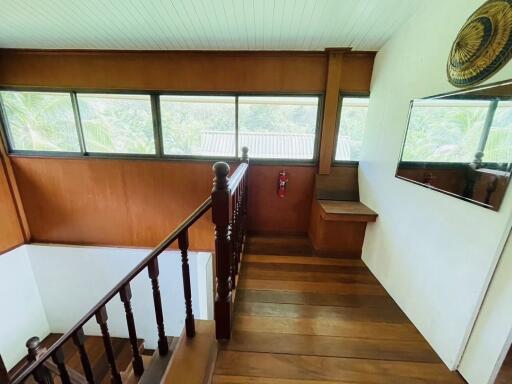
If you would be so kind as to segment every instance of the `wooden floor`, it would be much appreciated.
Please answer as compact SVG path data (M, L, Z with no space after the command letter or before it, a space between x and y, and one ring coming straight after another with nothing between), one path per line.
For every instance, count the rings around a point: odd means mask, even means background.
M510 348L505 359L503 364L501 368L496 381L495 384L508 384L512 383L512 348Z
M450 372L361 261L352 259L334 259L303 256L311 251L298 247L279 247L276 239L269 241L258 241L262 247L250 241L243 262L242 272L236 298L233 338L220 346L213 378L213 383L302 384L351 383L405 384L412 383L465 383L458 374ZM276 253L300 253L302 256L280 256L257 254L271 249Z

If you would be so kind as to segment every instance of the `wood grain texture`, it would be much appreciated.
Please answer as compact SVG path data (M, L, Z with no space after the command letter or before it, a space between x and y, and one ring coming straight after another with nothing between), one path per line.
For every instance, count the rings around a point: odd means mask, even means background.
M7 159L0 150L0 235L0 254L9 250L23 243L25 239L22 228L20 214L17 207L13 192L13 185L9 179L7 171Z
M328 67L324 103L322 126L322 132L320 144L319 171L319 175L325 175L330 173L334 150L336 133L336 125L338 109L341 77L345 68L342 69L345 54L336 52L330 52L328 59Z
M197 384L202 384L207 383L212 374L213 368L217 355L218 346L215 336L215 325L214 321L196 320L196 334L194 338L188 338L183 331L171 358L169 365L162 379L161 383L172 384L178 383Z
M355 221L372 222L376 221L378 214L359 201L344 201L322 200L317 200L321 210L321 217L327 221L346 221L353 222Z
M109 159L67 159L20 157L16 156L11 158L20 193L31 230L31 241L77 244L117 246L154 247L202 202L210 195L212 177L211 162L181 162ZM256 229L270 229L277 232L305 232L309 221L308 212L298 212L298 207L310 202L313 185L314 167L295 167L287 168L294 179L286 199L280 199L274 195L278 166L252 165L249 176L250 184L254 186L249 195L249 227ZM190 249L213 250L213 227L210 213L190 228ZM270 204L273 210L261 209ZM279 210L287 214L276 214ZM15 218L10 212L8 217Z
M318 200L313 200L311 204L310 226L308 234L316 253L320 254L325 253L332 256L360 258L366 229L366 221L360 221L356 215L356 221L327 221L322 217L323 211Z
M305 256L248 254L244 258L235 308L233 333L230 341L221 344L212 383L235 384L259 383L286 384L340 383L361 384L418 384L465 383L457 374L450 372L397 305L375 280L367 279L371 274L360 260L310 257ZM343 283L328 281L337 279L336 275L364 278ZM283 248L287 249L286 236L283 240Z
M154 51L47 51L6 49L0 51L0 85L9 85L111 89L186 91L282 92L324 92L327 73L327 54L323 52L276 52ZM345 56L353 56L345 69L348 78L337 83L340 89L351 92L369 89L375 53L353 52L345 52Z

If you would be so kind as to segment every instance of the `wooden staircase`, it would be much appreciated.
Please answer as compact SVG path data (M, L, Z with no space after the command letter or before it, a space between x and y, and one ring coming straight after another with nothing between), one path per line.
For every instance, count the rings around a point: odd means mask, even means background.
M267 237L248 238L246 252L243 258L234 314L232 338L220 345L213 378L214 384L331 384L335 383L356 384L432 384L465 383L459 375L449 371L418 331L383 288L361 260L350 258L328 258L303 255L311 252L306 237Z

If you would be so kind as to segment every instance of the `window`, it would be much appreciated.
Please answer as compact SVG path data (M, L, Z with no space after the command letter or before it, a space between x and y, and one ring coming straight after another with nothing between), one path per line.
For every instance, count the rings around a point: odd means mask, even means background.
M236 100L234 96L166 96L160 96L161 123L164 153L170 155L178 155L216 157L220 156L231 157L235 155L236 125L235 121L236 111Z
M512 119L512 101L506 100L499 100L495 113L484 150L483 162L510 163L512 159L512 131L511 127Z
M239 151L240 156L243 145L249 147L251 158L296 159L310 160L314 158L319 97L298 97L240 96L238 101Z
M4 112L5 124L11 148L16 150L67 152L79 152L80 149L70 94L66 93L1 91L0 94Z
M75 153L81 156L106 154L138 155L155 157L170 156L180 157L235 158L242 155L242 147L247 146L253 159L313 160L316 154L319 96L262 96L188 94L184 95L123 93L51 92L0 91L0 104L10 151L30 151L37 153L49 151Z
M343 97L341 101L340 113L337 143L335 153L335 161L359 161L363 142L366 125L369 101L369 97Z
M88 152L111 153L156 154L150 95L142 95L100 94L78 94L77 96L86 150Z

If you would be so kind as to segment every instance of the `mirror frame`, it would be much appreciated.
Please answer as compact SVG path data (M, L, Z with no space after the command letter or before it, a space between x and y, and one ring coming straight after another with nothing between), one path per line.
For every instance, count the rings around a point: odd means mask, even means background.
M399 168L401 162L409 128L411 114L414 101L416 100L439 99L447 96L460 95L474 91L492 88L503 85L510 84L512 88L512 78L509 79L493 83L466 88L462 90L458 90L421 98L413 99L409 102L409 106L406 123L406 128L403 137L395 172L395 178L406 181L420 186L424 188L436 191L476 205L493 211L498 212L510 186L510 181L512 177L512 171L510 174L506 183L505 193L502 199L497 206L491 206L482 202L475 200L432 186L405 177L398 174ZM447 163L439 162L439 164L445 164Z

